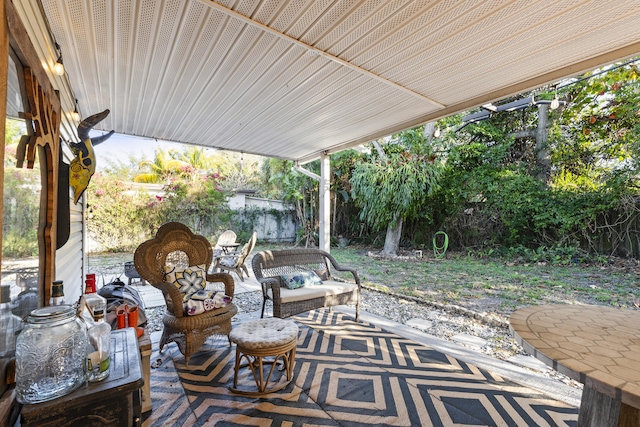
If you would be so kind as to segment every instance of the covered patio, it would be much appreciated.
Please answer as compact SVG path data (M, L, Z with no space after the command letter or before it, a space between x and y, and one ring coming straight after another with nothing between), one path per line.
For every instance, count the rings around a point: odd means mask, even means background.
M86 200L70 198L68 185L62 187L58 199L59 166L73 158L70 146L80 140L77 129L81 119L109 109L110 113L95 130L287 159L299 165L320 159L320 247L329 250L330 222L330 154L544 85L549 89L560 80L640 53L640 0L476 1L421 0L251 1L173 0L5 0L2 18L5 55L36 77L34 87L47 102L49 116L38 118L53 127L44 129L50 154L44 165L49 177L44 193L37 286L38 306L48 305L52 279L64 277L67 290L80 290L86 270ZM232 348L223 340L210 339L186 367L174 344L161 356L153 345L151 380L153 411L146 414L143 425L347 425L576 425L580 397L557 382L534 381L523 368L506 365L382 319L362 315L362 323L353 322L348 308L331 311L319 310L295 317L300 330L293 382L277 395L251 398L230 394ZM7 117L28 110L14 101L20 98L21 84L5 85L0 91L7 100ZM57 221L66 217L70 239L57 245ZM56 62L65 63L62 73L54 72ZM71 207L71 213L58 213L58 206ZM257 314L245 312L235 323ZM12 77L4 66L4 78Z

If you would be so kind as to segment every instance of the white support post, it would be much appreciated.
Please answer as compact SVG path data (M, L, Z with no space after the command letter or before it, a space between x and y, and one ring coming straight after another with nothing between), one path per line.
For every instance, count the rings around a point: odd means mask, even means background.
M321 173L319 185L319 248L327 252L330 252L330 215L331 210L330 205L330 157L328 153L323 153L320 158L321 168Z

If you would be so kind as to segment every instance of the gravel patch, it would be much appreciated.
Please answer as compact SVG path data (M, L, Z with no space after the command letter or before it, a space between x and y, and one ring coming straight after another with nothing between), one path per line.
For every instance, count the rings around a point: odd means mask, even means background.
M464 334L479 338L485 345L479 346L472 346L474 350L499 359L505 360L518 356L529 356L510 334L507 322L481 313L475 313L460 307L436 304L420 301L414 298L406 298L387 294L371 290L366 289L362 290L361 309L396 322L414 327L420 325L420 329L432 336L462 344L455 337ZM550 368L542 370L531 370L544 377L553 378L573 387L582 389L582 384Z
M475 349L485 354L504 360L517 354L526 354L522 348L513 338L510 334L508 328L484 323L480 320L468 315L452 313L444 308L438 308L412 300L373 291L364 290L362 294L361 309L370 313L378 315L399 323L415 327L417 320L427 322L427 328L421 327L424 332L442 339L453 341L453 337L461 334L465 334L484 339L487 344Z
M506 360L517 355L527 356L527 354L511 335L507 327L503 326L498 322L483 323L483 318L478 319L468 313L460 314L450 313L446 307L438 308L412 300L367 289L363 289L361 297L361 310L386 318L395 322L411 326L417 326L426 333L439 338L460 343L452 338L464 334L482 339L485 345L472 347L474 350L502 360ZM261 291L241 293L235 296L234 302L238 308L238 314L249 313L261 310L262 304L262 298ZM162 330L162 317L165 311L165 307L158 307L145 310L148 320L147 328L150 332ZM531 371L545 377L556 379L573 387L582 388L582 384L571 379L550 368L541 371L537 370Z

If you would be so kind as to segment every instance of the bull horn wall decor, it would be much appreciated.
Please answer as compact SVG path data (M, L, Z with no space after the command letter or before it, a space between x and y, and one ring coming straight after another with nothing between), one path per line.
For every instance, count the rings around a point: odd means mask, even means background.
M93 147L103 142L111 136L114 132L113 130L108 133L98 137L90 138L89 133L92 128L107 117L111 110L107 109L102 112L93 115L83 120L78 126L78 136L81 142L75 143L71 143L70 147L75 157L70 161L70 173L69 182L74 191L74 202L76 204L86 189L96 169L96 162L95 153Z

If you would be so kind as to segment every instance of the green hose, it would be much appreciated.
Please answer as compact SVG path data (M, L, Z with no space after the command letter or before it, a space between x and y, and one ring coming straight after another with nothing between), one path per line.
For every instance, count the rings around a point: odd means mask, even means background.
M443 231L439 231L434 234L433 238L433 242L434 256L439 259L445 257L448 246L448 235ZM444 236L442 245L438 247L437 240L438 236Z

